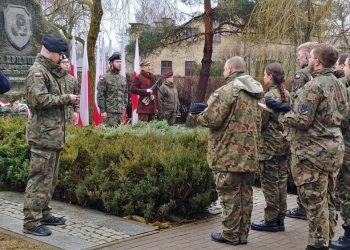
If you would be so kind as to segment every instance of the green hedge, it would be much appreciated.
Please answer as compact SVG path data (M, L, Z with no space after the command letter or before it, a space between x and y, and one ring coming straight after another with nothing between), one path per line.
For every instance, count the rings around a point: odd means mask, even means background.
M207 131L203 129L190 129L178 126L170 127L164 122L155 122L148 124L141 123L133 127L113 129L105 128L84 128L70 127L67 139L67 143L61 155L59 181L55 194L55 198L105 211L119 215L139 215L144 217L148 220L165 219L172 215L176 215L189 218L203 214L206 206L216 198L214 180L206 160ZM29 150L25 143L25 122L19 118L4 117L0 122L1 141L0 156L0 180L8 185L14 185L24 187L28 170Z

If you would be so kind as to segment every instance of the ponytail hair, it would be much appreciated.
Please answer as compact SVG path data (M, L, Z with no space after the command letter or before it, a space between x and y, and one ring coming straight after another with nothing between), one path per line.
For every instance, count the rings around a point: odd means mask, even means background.
M286 82L285 81L284 75L285 76L283 68L281 64L277 63L271 63L266 66L265 69L267 75L271 75L274 83L275 84L279 87L279 91L281 96L281 100L283 103L286 102L286 98L284 92L284 86L282 83Z

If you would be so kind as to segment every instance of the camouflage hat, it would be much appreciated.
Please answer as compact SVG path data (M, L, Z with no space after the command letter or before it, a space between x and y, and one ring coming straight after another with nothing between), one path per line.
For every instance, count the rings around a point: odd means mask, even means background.
M163 77L165 78L169 78L173 76L173 72L171 71L167 72L166 72Z
M68 45L66 41L60 38L54 37L44 37L42 41L42 45L48 50L52 52L57 53L63 52L68 50Z
M151 62L147 60L143 60L140 64L141 67L151 65Z

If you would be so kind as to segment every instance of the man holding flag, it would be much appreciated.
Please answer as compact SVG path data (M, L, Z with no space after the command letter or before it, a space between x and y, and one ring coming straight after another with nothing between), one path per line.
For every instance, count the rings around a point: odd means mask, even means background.
M115 127L123 123L123 113L125 112L128 101L128 88L126 78L120 74L121 66L122 62L121 59L121 55L118 53L114 53L109 59L109 69L107 73L100 77L98 84L97 91L97 100L101 115L104 120L104 125L111 127Z
M140 97L138 101L137 107L138 119L141 121L147 122L151 121L155 119L158 107L158 97L157 90L150 89L155 81L155 76L151 73L151 63L148 61L144 61L140 63L141 69L141 73L135 78L131 88L131 93L139 95Z

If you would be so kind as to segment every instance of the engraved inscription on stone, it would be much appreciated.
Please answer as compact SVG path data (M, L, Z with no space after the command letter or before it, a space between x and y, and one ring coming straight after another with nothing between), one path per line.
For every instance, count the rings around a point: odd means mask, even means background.
M17 5L8 4L4 11L4 18L5 30L7 37L9 41L16 49L21 50L27 45L32 35L32 29L31 31L32 21L31 14L27 11L26 7Z

